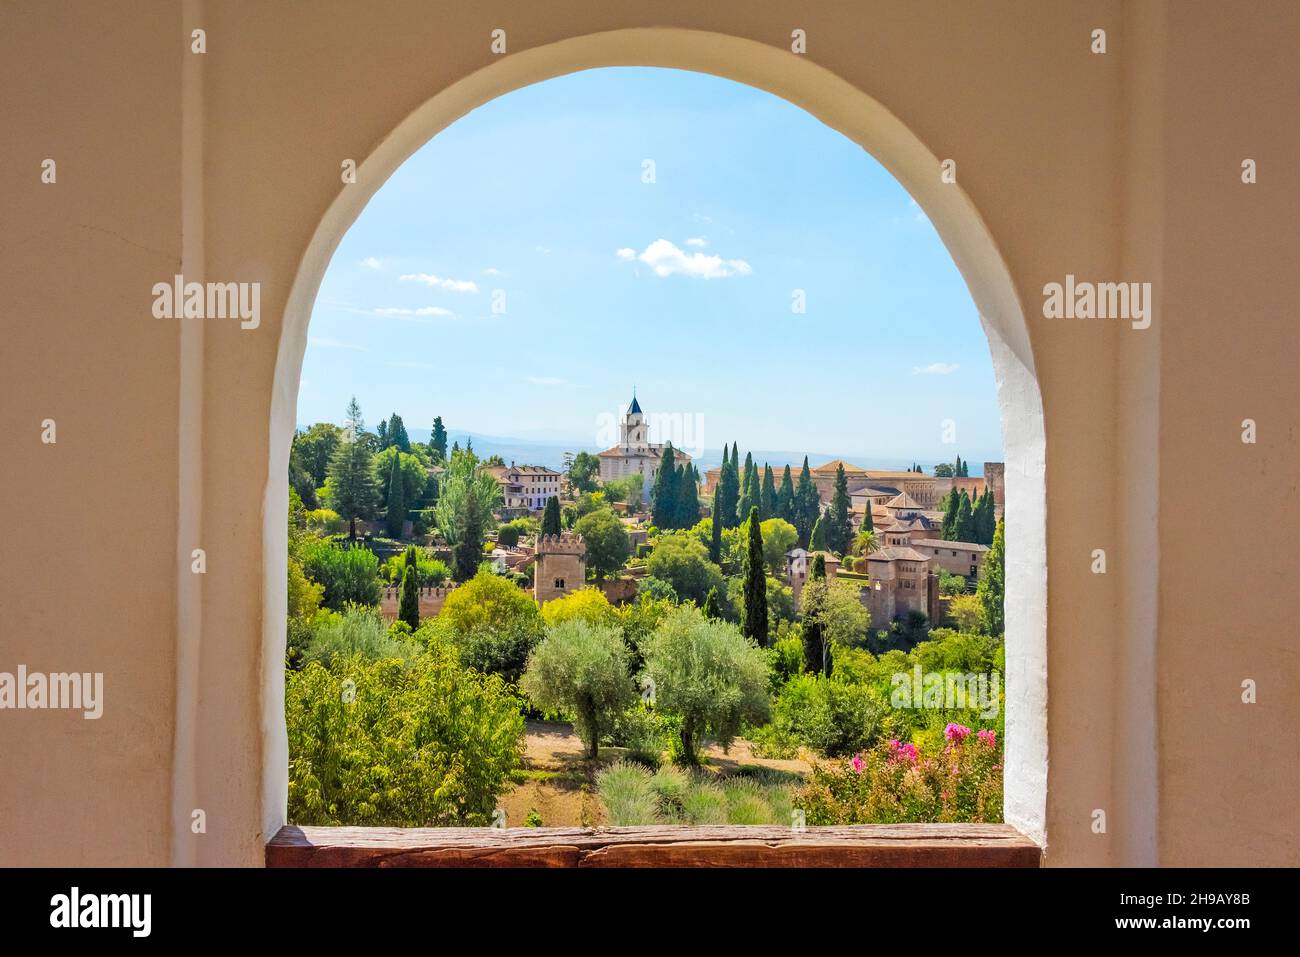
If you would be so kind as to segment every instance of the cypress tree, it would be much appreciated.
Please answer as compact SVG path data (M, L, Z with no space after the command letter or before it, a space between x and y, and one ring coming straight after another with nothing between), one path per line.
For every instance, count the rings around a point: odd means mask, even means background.
M837 468L833 494L827 515L829 526L826 531L827 544L830 550L841 556L847 553L852 536L850 501L847 486L847 479L842 462Z
M401 418L395 411L387 422L386 439L388 445L396 445L400 451L410 454L411 450L410 440Z
M864 517L861 525L859 531L874 531L874 526L872 512L872 505L869 497L865 507Z
M415 545L408 545L404 552L403 563L404 568L411 567L417 567L418 563L418 552Z
M955 540L956 523L959 498L957 490L955 486L950 491L949 495L945 497L944 515L941 526L941 535L943 540Z
M703 613L707 618L716 620L721 618L721 612L719 606L719 599L717 586L712 586L708 593L703 608Z
M769 464L765 463L761 489L759 506L761 519L766 520L777 516L777 494L774 481L774 476Z
M966 492L962 490L957 509L953 532L955 541L969 542L973 541L974 531L973 519L970 500Z
M808 547L813 527L820 516L820 499L815 484L812 479L806 455L796 489L794 506L796 519L794 523L802 546Z
M720 565L721 559L721 541L722 523L720 517L715 510L711 520L711 539L709 551L710 562Z
M789 466L787 463L784 469L781 487L778 493L776 510L775 515L795 526L795 510L794 505L795 499L794 484Z
M414 567L408 564L403 572L398 618L410 626L413 632L418 630L420 624L418 578L418 570Z
M1005 538L1004 521L998 521L990 549L986 555L976 593L981 606L984 627L989 634L1000 635L1004 632Z
M814 524L813 529L810 535L810 549L814 551L824 551L828 549L827 536L827 529L828 521L825 515L821 515Z
M757 473L752 464L751 458L747 455L745 475L741 496L737 510L738 524L748 516L751 510L759 507L760 492Z
M659 466L652 488L652 524L661 529L670 529L675 527L677 504L676 484L677 470L672 446L669 442L664 448Z
M547 501L541 523L540 535L547 535L558 536L561 532L561 514L558 497L550 496Z
M693 465L684 464L675 480L677 488L677 499L675 511L675 528L692 528L699 520L698 475Z
M393 457L388 482L388 503L385 521L386 530L389 538L400 539L406 516L405 484L401 468L401 454L399 450Z
M738 451L733 451L733 457L729 457L724 445L724 458L715 495L713 515L720 520L722 529L734 527L737 523L736 518L736 511L739 498Z
M747 547L745 560L743 593L744 597L744 608L742 630L745 635L751 638L761 647L768 647L768 613L766 589L766 575L758 507L754 505L748 514Z
M447 433L440 416L436 416L433 423L430 443L430 447L434 455L435 462L443 462L447 456Z
M816 555L814 557L805 593L802 634L804 647L805 671L814 674L823 671L825 655L821 615L826 575L824 556Z
M483 558L483 521L479 509L471 506L467 510L462 537L453 550L454 573L458 581L464 582L474 577Z

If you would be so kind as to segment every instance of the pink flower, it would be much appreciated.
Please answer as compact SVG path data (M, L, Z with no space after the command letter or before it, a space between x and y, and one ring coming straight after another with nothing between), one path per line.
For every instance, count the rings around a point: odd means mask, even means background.
M996 747L996 732L989 730L981 730L976 734L980 742L991 748Z
M946 727L944 733L946 738L950 741L961 743L971 733L971 729L962 725L950 722Z
M855 754L850 760L850 763L856 773L861 774L864 766L863 762L859 754Z
M918 751L915 745L910 743L906 744L902 744L898 739L893 739L889 742L890 754L889 759L890 763L897 763L901 761L906 761L913 765L917 764L918 756Z

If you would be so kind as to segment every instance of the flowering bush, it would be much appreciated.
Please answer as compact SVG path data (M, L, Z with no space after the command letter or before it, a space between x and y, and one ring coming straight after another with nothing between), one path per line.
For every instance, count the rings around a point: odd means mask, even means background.
M997 823L1002 821L1002 757L995 732L986 730L973 734L970 728L950 721L945 730L946 745L932 752L894 738L843 762L815 765L808 783L797 792L795 807L804 810L809 825L831 825L914 822L960 822Z

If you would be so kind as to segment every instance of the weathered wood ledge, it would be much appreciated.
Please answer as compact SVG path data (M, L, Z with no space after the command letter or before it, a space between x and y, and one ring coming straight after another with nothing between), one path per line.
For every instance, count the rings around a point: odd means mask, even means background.
M267 843L266 862L268 867L1039 867L1042 849L1010 825L972 824L902 824L807 828L800 832L788 827L756 826L667 826L579 828L482 828L284 827Z

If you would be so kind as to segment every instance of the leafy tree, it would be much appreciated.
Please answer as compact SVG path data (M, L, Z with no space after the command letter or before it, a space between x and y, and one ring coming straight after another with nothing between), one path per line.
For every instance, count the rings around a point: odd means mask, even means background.
M480 570L470 580L450 591L434 624L459 649L462 663L476 671L499 674L512 683L518 682L530 652L542 635L543 623L537 604L529 594L508 579L486 570Z
M796 525L795 500L795 490L790 468L786 463L783 473L781 486L777 496L777 501L774 516L782 519L794 526Z
M620 629L613 626L602 626L575 619L550 626L543 641L531 652L520 686L536 708L545 711L561 711L571 716L576 733L586 746L590 760L598 759L600 737L612 728L616 717L636 700L636 692L629 674L629 654Z
M738 451L733 443L731 456L729 459L725 445L723 449L724 457L714 498L713 516L720 521L722 530L738 525L736 514L740 493L738 466Z
M296 433L293 442L293 448L298 454L300 462L309 474L314 485L318 488L324 485L328 474L328 467L335 451L343 438L343 430L332 423L316 423L305 432ZM304 496L304 502L308 501Z
M748 519L747 551L744 566L744 597L742 621L742 631L745 636L752 639L762 648L768 645L768 619L766 577L766 565L763 550L760 515L758 507L752 506Z
M558 536L561 532L561 519L559 501L555 495L548 498L542 518L540 534L544 536Z
M743 725L766 722L770 707L767 691L768 671L766 654L746 639L734 625L706 618L699 609L682 607L669 613L650 636L646 650L646 669L654 684L656 709L678 718L682 758L691 765L699 763L699 752L706 737L728 747Z
M807 455L805 456L802 469L795 492L795 526L799 533L800 544L806 547L810 544L813 527L819 519L821 510L819 494L810 473Z
M627 502L638 506L643 500L644 477L640 474L631 474L602 483L601 490L608 502Z
M342 610L347 604L378 605L380 597L379 561L372 551L359 545L348 547L338 547L327 541L318 539L303 544L300 554L303 568L308 577L324 586L323 606L335 610Z
M679 476L671 443L667 443L664 447L652 487L651 496L651 512L653 525L661 529L669 529L677 527L677 508L678 504L677 483Z
M698 495L698 475L693 465L687 463L682 466L680 473L675 479L677 499L674 518L674 528L690 528L698 522L700 509Z
M600 470L600 459L595 455L584 451L577 453L568 472L568 479L571 486L578 492L595 492L597 488L597 481Z
M765 463L761 487L759 505L761 519L766 520L777 516L777 494L774 481L774 476L770 466Z
M833 493L827 513L828 526L826 530L826 538L829 549L838 555L844 555L848 550L852 534L851 511L851 503L848 492L846 475L842 462L837 467Z
M414 565L408 565L403 575L398 616L398 620L407 624L413 632L419 628L420 624L419 599L419 571Z
M810 549L816 551L823 551L828 550L827 533L828 521L826 515L822 514L815 522L809 539L810 545Z
M435 464L441 464L447 460L447 431L440 416L436 416L433 422L429 447L434 459Z
M952 478L954 471L953 466L948 463L940 463L936 465L933 473L936 478Z
M706 617L713 620L717 620L722 618L718 588L715 586L710 588L703 607L703 612Z
M948 607L948 619L959 632L978 632L983 628L984 614L980 596L967 594L957 594L951 598Z
M387 509L390 492L393 464L400 457L400 471L403 481L403 493L407 509L418 507L418 503L424 500L430 483L429 468L432 464L422 447L415 445L411 453L402 453L396 445L392 445L373 456L373 467L379 494L379 506Z
M553 626L566 622L579 620L595 626L622 627L622 620L618 609L613 606L599 588L589 586L581 588L561 597L548 601L542 606L541 613L546 625Z
M1005 523L998 520L990 549L986 555L982 568L982 575L977 587L976 595L980 602L983 614L983 625L990 634L999 635L1004 633L1005 549Z
M707 551L695 536L688 532L672 532L660 536L647 559L647 570L649 575L670 585L678 597L702 605L710 589L722 586L722 576L717 566L710 562Z
M793 525L781 518L771 518L760 523L764 559L770 572L777 576L784 572L785 554L797 544L797 532Z
M521 702L499 677L472 673L458 664L455 649L440 644L406 662L392 659L369 661L359 655L337 659L328 668L316 662L286 675L285 710L289 750L288 819L303 825L441 826L488 825L500 796L510 788L510 775L522 761L524 736Z
M373 514L377 498L376 484L372 470L372 453L366 444L358 440L358 434L364 426L359 405L354 397L349 404L347 412L348 426L330 461L328 486L330 507L349 522L349 538L356 539L356 519L368 518Z
M629 538L623 524L611 508L603 507L584 516L575 523L574 531L583 537L587 551L586 561L598 580L623 568L630 554Z

